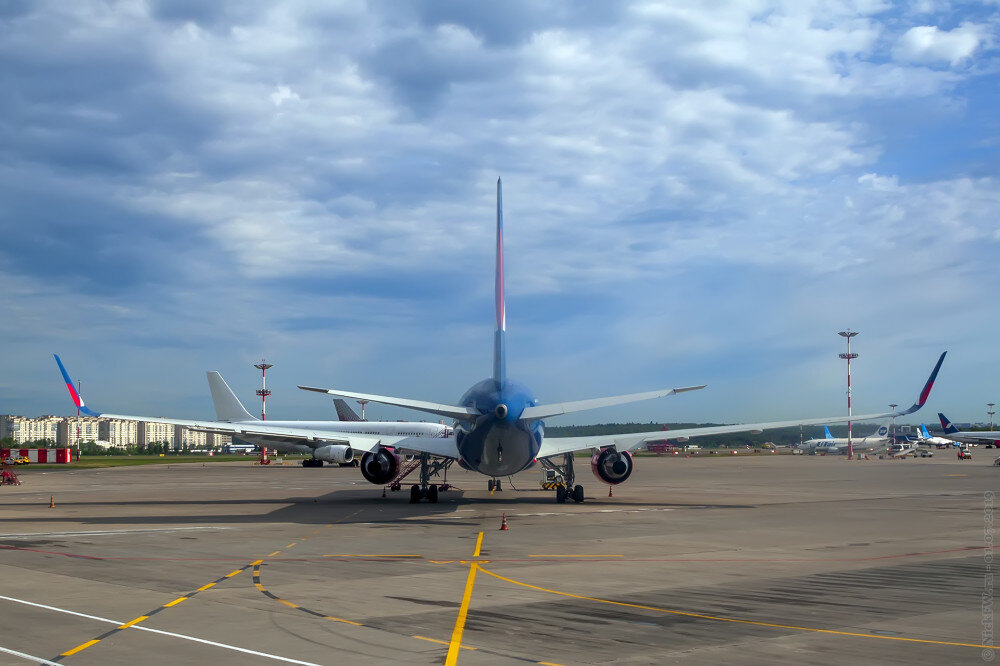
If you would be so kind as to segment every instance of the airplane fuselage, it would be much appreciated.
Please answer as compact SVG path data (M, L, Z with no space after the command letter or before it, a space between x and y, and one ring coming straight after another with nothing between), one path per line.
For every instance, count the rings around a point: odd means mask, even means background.
M526 407L537 405L534 395L523 385L510 380L504 381L502 388L495 379L489 378L475 384L462 397L458 405L474 408L482 414L474 421L458 421L455 425L456 443L463 466L489 476L497 477L512 475L528 467L536 458L543 439L544 425L540 420L523 421L519 418Z

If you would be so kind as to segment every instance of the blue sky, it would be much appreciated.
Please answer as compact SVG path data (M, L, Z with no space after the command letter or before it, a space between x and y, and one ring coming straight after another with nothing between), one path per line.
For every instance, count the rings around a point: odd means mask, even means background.
M273 363L271 417L333 418L328 400L293 388L299 383L450 402L491 371L494 186L504 178L509 375L527 383L545 403L708 382L709 389L677 398L585 413L562 421L746 421L839 414L846 399L839 329L857 328L854 403L865 412L912 401L940 351L951 351L924 418L941 409L956 421L984 419L987 402L1000 402L997 370L1000 129L1000 4L933 2L506 2L89 2L5 2L0 9L0 414L72 413L50 353L59 351L97 410L205 418L212 413L203 371L219 369L249 405L258 379L250 364L264 355ZM376 418L415 414L373 407Z

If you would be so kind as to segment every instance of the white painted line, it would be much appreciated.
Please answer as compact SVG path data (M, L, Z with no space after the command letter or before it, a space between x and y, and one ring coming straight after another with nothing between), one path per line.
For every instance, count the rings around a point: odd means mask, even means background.
M127 629L141 630L214 646L243 653L272 659L288 663L299 664L303 666L321 666L321 665L248 649L186 635L154 629L138 625L130 625ZM37 603L0 595L1 599L85 618L109 624L121 626L125 622L77 612ZM53 663L41 661L47 664Z
M20 657L26 660L31 661L37 664L43 664L47 666L64 666L56 662L49 661L45 659L33 656L20 652L1 647L0 648L0 652L6 653L15 656Z
M95 536L167 532L197 530L215 530L232 529L228 527L204 526L192 526L193 527L158 528L122 530L88 531L60 532L50 532L10 534L0 534L0 539L26 539L39 537L82 536Z

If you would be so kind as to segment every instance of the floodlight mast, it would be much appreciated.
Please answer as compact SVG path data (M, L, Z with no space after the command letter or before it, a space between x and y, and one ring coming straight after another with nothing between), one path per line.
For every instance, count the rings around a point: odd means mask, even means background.
M266 389L266 370L274 366L272 364L268 364L263 358L260 364L254 364L254 367L261 370L262 376L262 388L256 391L256 395L260 396L262 401L262 406L261 419L266 421L266 398L271 395L271 391Z
M988 407L988 412L987 412L990 417L990 431L994 430L993 429L993 417L995 413L993 409L996 403L987 403Z
M892 418L892 424L891 433L892 443L895 444L896 442L895 419L897 418L894 415ZM895 412L898 404L894 403L890 403L889 407L891 412Z
M852 398L851 375L851 360L858 357L858 353L851 353L851 338L859 334L857 331L852 331L849 327L846 331L842 331L837 334L847 339L847 353L843 353L839 354L839 358L847 360L847 394L848 416L848 460L853 460L852 425L851 419L852 415Z

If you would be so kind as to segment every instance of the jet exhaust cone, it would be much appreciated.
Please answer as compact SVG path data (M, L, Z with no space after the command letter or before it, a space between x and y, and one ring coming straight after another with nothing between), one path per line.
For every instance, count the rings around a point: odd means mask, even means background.
M501 404L497 405L495 409L495 414L498 419L505 419L508 413L508 408L505 404Z

